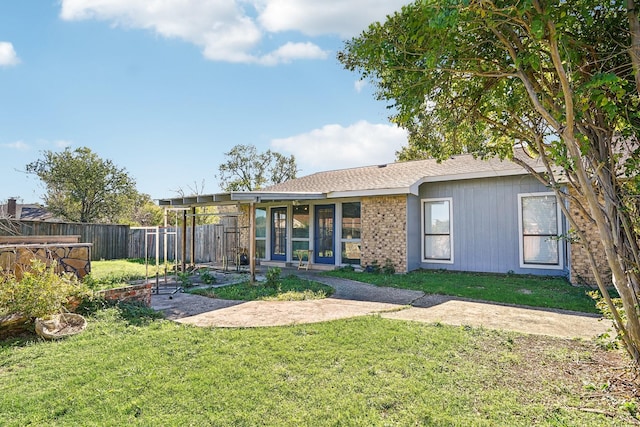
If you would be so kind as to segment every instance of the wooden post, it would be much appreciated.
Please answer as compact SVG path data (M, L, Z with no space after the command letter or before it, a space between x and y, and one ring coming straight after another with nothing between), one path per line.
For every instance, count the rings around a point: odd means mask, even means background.
M187 221L187 211L183 209L182 240L182 258L181 262L182 272L186 272L186 243Z
M256 211L254 202L251 202L249 212L249 252L250 274L250 280L252 284L255 283L256 256L255 231L255 221L256 217L255 212Z
M196 228L196 207L192 207L191 212L191 242L190 255L191 253L190 261L192 266L195 267L195 250L196 244L195 246Z

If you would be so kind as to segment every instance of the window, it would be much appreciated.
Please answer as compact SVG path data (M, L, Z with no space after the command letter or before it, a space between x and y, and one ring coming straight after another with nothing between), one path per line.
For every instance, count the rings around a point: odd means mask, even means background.
M354 203L342 203L342 239L359 239L361 232L361 209L359 201Z
M271 209L271 233L270 237L271 245L271 260L286 260L287 256L287 207L275 207Z
M361 206L360 202L349 202L347 203L342 203L342 217L341 224L342 228L341 249L341 257L342 263L346 264L359 265L361 261Z
M309 221L310 217L309 212L309 205L293 205L293 222L292 255L294 259L298 259L298 255L302 255L304 261L308 261L309 239Z
M451 212L452 198L446 199L429 199L423 200L423 210L422 208L423 220L422 224L423 232L423 262L436 262L453 263L453 247L451 217Z
M293 238L300 238L309 239L309 205L299 205L297 206L293 206Z
M561 216L555 195L550 193L519 194L520 256L520 263L522 268L562 268L562 245L558 237L562 228L560 220Z
M265 208L256 208L256 213L255 217L256 225L255 223L256 245L256 257L260 259L266 258L266 232L267 222L266 220L267 216Z

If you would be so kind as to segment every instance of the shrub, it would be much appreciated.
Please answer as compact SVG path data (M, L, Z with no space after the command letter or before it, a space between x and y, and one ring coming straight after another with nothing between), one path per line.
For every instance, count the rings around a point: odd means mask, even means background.
M382 268L382 273L388 275L392 275L396 273L395 267L391 259L387 258Z
M377 260L373 260L369 266L368 264L365 268L365 272L370 273L376 274L380 273L381 269L379 264Z
M0 277L0 311L4 311L10 314L19 314L28 318L44 318L60 312L75 298L83 298L88 295L88 289L80 283L76 276L69 273L61 274L56 273L56 263L48 265L38 259L33 259L29 268L25 270L21 279L12 274L6 274Z
M198 273L201 281L206 284L212 284L216 282L216 279L207 268L203 268L198 271Z
M277 267L272 267L274 268L269 268L266 274L266 282L265 286L268 287L272 288L277 289L280 284L281 269Z
M188 272L178 272L177 277L178 281L180 282L183 288L189 288L193 286L193 283L191 278L191 274Z

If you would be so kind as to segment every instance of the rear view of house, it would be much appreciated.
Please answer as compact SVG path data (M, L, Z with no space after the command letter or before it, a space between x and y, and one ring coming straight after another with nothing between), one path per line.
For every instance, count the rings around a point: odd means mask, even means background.
M164 206L194 206L212 204L237 204L248 213L249 204L255 207L255 228L256 258L265 265L284 265L298 263L298 256L308 257L315 268L332 268L349 264L363 267L373 264L392 263L398 273L419 269L440 269L464 271L569 276L572 268L571 249L567 241L558 237L566 234L568 227L553 193L518 165L510 161L497 159L481 160L468 155L459 155L445 161L421 160L322 172L291 180L259 191L226 193L187 199L170 199L159 201ZM532 159L529 166L543 170ZM247 226L249 215L243 215L241 219Z

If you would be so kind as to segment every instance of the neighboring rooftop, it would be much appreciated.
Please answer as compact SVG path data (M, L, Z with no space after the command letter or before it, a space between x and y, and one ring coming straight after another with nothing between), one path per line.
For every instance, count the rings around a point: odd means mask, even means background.
M10 218L18 220L40 221L53 222L57 222L60 220L54 217L46 208L38 204L19 204L15 198L10 198L6 204L0 204L0 218Z

